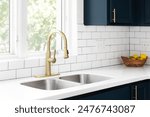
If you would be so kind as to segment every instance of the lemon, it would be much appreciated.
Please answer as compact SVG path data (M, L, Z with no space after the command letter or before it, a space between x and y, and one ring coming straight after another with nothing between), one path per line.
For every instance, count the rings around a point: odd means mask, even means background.
M140 56L139 60L145 60L145 58L141 58Z
M147 58L147 55L145 54L140 54L140 58L143 59L143 60Z
M132 56L136 59L138 59L138 56L139 55L135 54Z

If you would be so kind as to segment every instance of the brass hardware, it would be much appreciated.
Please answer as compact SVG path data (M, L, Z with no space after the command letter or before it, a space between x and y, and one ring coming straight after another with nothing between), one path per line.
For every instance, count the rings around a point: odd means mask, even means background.
M42 78L51 77L49 76L43 75L37 75L34 77L38 78ZM59 73L50 73L53 74L50 76L55 76L60 75Z
M37 76L40 77L47 77L59 75L59 73L52 73L51 68L51 63L55 63L56 61L56 50L54 50L54 54L52 59L51 56L51 42L53 39L54 34L60 34L61 35L61 39L63 39L64 43L64 59L70 58L69 57L69 53L67 47L68 49L67 43L67 39L65 35L62 31L57 31L53 32L49 35L47 45L46 58L45 63L46 61L45 70L45 76Z
M112 18L113 23L116 23L116 9L114 8L112 12L113 12L113 20Z

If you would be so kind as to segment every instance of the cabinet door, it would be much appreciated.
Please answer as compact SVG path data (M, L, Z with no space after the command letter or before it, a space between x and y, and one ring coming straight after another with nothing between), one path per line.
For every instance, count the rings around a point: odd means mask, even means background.
M137 100L147 100L148 98L149 93L148 90L148 80L144 81L143 81L136 83L135 82L132 86L132 99Z
M107 0L84 0L84 24L87 25L106 25L107 23Z
M130 100L131 98L131 90L129 85L124 85L126 86L121 86L108 89L103 90L90 93L82 95L69 98L67 99L72 100Z
M150 80L149 80L147 85L148 87L148 92L147 90L148 94L148 100L150 100Z
M150 25L150 0L145 0L145 24ZM144 0L143 1L144 3Z
M135 10L134 15L135 13L134 22L135 24L133 25L140 26L149 26L150 24L150 0L134 0L135 6Z
M132 23L132 0L110 0L110 24L123 25L131 25Z

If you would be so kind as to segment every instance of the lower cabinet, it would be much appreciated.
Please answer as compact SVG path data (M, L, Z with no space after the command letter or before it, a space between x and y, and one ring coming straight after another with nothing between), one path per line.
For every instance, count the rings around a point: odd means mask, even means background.
M149 82L147 79L146 81L142 81L140 82L134 83L131 85L131 89L132 99L135 100L148 100L149 98L149 90L150 92L149 87Z
M146 80L144 81L137 82L129 84L128 84L121 86L119 86L111 88L98 91L97 91L90 93L80 95L64 99L65 100L146 100L150 99L150 93L149 95L150 87L150 81Z

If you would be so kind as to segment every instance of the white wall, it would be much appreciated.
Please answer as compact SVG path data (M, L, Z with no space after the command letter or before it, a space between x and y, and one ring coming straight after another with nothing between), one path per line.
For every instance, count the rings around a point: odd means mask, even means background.
M57 63L53 65L52 70L53 68L53 71L62 73L63 72L67 72L79 70L90 69L95 68L112 65L116 65L121 63L120 57L121 55L128 56L129 54L129 37L132 33L129 33L130 29L129 27L113 26L84 26L83 23L83 0L78 0L78 20L77 18L78 24L78 56L74 56L69 58L69 59L64 60L63 58L57 58ZM6 61L0 61L0 80L14 79L19 78L30 77L36 75L44 74L44 69L45 59L43 58L35 58L33 59L26 59Z

